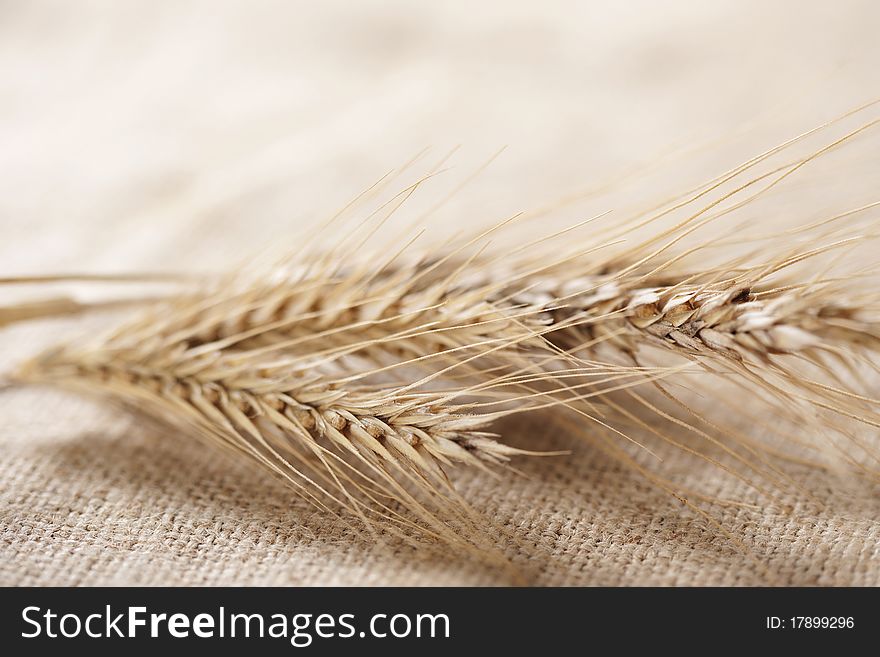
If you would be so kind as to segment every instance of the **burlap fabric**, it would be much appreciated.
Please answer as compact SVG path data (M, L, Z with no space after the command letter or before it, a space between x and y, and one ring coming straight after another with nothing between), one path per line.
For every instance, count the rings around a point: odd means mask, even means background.
M462 141L463 173L506 143L512 147L468 193L445 206L446 217L459 218L462 206L493 219L633 170L682 147L713 148L734 158L754 152L870 97L878 52L874 3L835 3L833 10L796 3L692 3L521 8L500 1L494 11L456 4L273 3L12 3L0 8L0 269L3 273L217 266L326 215L387 170L433 143L432 160ZM417 554L404 547L366 545L256 469L230 461L182 436L141 424L93 401L50 390L11 389L0 394L0 584L31 585L355 585L504 584L507 580L449 554ZM629 469L588 446L573 444L536 420L506 428L515 445L574 447L572 457L519 462L527 476L493 479L470 472L458 475L460 490L476 507L520 537L506 551L532 582L541 585L750 585L769 581L754 563L763 563L776 584L880 585L880 531L876 486L793 466L791 471L826 503L822 509L794 494L784 500L792 510L732 507L718 513L723 526L743 547ZM721 498L755 502L755 494L732 478L674 456L665 463L668 472ZM81 328L74 321L5 328L1 339L4 367L53 339Z

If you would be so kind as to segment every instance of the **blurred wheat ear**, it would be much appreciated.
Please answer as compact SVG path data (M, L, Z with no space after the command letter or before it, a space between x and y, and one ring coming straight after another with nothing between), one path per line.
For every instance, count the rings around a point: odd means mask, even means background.
M224 275L186 281L162 299L127 300L140 314L102 336L56 347L27 362L12 376L15 382L57 385L106 396L264 467L325 512L358 519L364 526L460 547L474 555L499 554L495 544L512 538L461 498L447 473L459 465L509 477L513 457L552 454L508 446L491 429L499 418L529 412L564 418L574 433L613 453L712 521L699 503L718 500L685 491L647 469L622 448L652 440L686 452L745 481L772 500L780 487L797 485L785 471L786 450L780 447L804 421L830 440L803 447L820 465L825 452L837 450L850 467L876 480L877 452L858 427L880 428L869 375L877 371L880 309L874 267L842 268L852 250L876 239L876 201L769 235L756 223L700 236L828 152L864 135L876 119L779 166L772 158L836 125L834 121L759 155L649 214L598 228L590 221L550 235L523 231L511 220L422 252L413 239L388 235L389 248L367 251L364 241L380 232L388 213L373 212L328 251L307 242L293 255L271 263L257 262ZM61 299L5 309L0 323L104 309ZM716 410L744 397L753 414L755 433L780 439L767 442L726 423ZM491 237L512 230L517 237L514 249L490 249ZM395 212L414 186L392 198Z

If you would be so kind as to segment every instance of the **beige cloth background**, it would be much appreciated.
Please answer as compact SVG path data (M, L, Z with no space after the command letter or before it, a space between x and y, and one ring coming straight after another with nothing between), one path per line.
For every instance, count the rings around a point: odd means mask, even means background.
M57 2L4 2L0 9L0 273L216 267L273 242L286 240L428 145L432 161L458 144L453 186L503 145L509 146L484 174L444 207L445 224L463 220L465 210L492 219L618 180L616 189L557 218L564 221L678 190L873 97L880 51L875 32L880 14L872 2L475 3L345 2ZM262 473L195 445L187 438L143 426L96 403L53 391L12 389L0 392L0 585L275 584L347 585L498 584L506 581L452 556L418 555L405 548L364 545ZM823 472L791 468L826 504L821 508L792 495L792 512L734 507L719 512L724 527L743 542L745 551L637 475L583 444L568 458L519 463L529 476L492 480L466 471L458 476L463 494L522 539L508 553L531 581L539 585L756 584L768 581L754 564L763 563L777 584L880 585L880 530L876 487ZM3 367L82 325L55 321L3 330ZM664 466L682 480L724 498L755 502L752 492L709 469L672 458ZM507 429L516 444L573 446L538 423ZM5 300L26 293L9 288Z

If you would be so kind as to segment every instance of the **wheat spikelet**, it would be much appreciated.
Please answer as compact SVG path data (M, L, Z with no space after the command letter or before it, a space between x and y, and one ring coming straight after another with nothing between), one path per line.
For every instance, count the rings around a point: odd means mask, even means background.
M585 293L569 293L570 283L554 292L552 282L546 281L547 289L526 295L523 300L534 304L550 297L558 307L550 312L560 331L549 334L553 341L571 348L601 332L617 342L615 348L634 352L639 344L658 344L676 353L721 357L735 360L765 361L772 355L802 353L821 346L834 344L877 349L879 336L864 303L850 302L818 281L806 289L799 285L781 289L764 289L744 279L718 284L676 284L628 289L622 281L596 279ZM582 286L586 281L580 277L575 283ZM683 280L693 280L694 276L682 276Z

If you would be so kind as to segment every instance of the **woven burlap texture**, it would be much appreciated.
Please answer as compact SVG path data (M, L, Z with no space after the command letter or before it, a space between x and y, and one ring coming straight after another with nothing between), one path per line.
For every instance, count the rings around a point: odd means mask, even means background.
M0 268L5 273L174 267L213 268L333 211L365 186L430 143L434 161L459 141L480 162L506 142L512 146L469 200L481 217L496 218L606 178L609 169L623 174L698 138L721 137L739 159L864 100L860 86L875 80L878 51L874 2L836 3L832 13L798 3L646 3L630 10L584 2L525 8L500 1L477 13L469 3L148 3L9 3L0 10L0 218ZM490 585L511 580L448 553L360 541L343 522L326 517L259 470L206 449L185 436L141 423L96 401L49 389L4 389L0 402L0 585ZM573 443L537 419L505 428L514 445L573 448L571 456L517 461L526 476L457 474L461 494L519 539L502 546L530 583L541 585L880 585L880 533L876 487L828 473L790 467L826 505L790 493L779 506L729 507L717 511L724 531L684 509L674 498L589 445ZM1 333L3 366L82 326L71 320L10 327ZM755 502L755 492L715 469L672 457L665 470L719 498ZM740 138L733 128L759 126L762 111L777 131ZM455 200L445 207L447 218L459 216Z

